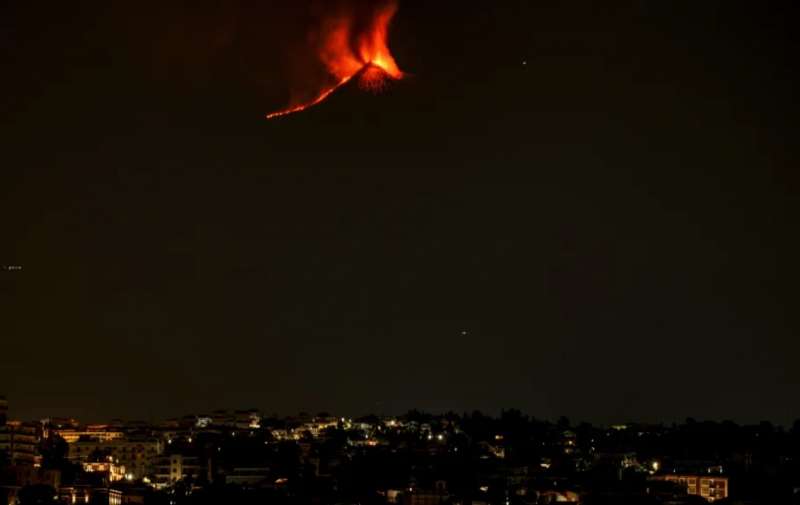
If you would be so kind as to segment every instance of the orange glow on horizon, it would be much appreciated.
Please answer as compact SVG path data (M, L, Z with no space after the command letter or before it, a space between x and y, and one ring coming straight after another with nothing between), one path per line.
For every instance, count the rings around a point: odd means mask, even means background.
M354 34L354 17L350 15L336 17L328 20L323 24L319 39L318 56L335 83L320 90L315 98L309 101L292 104L285 109L268 114L268 119L284 116L306 110L322 102L338 89L350 81L360 73L359 85L363 90L378 91L384 88L387 79L401 79L404 75L398 66L388 47L388 36L390 23L397 10L397 2L391 2L375 14L366 28Z

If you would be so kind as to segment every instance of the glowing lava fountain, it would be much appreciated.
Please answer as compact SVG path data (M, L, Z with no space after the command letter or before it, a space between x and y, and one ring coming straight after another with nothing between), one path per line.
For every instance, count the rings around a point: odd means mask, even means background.
M388 34L390 24L397 10L397 4L393 1L376 10L367 23L357 23L354 15L343 15L324 20L317 38L317 54L330 77L331 84L323 87L311 101L290 104L288 108L268 114L266 118L271 119L302 111L319 104L339 88L355 78L362 89L377 91L383 88L388 79L401 79L404 75L398 66L388 47Z

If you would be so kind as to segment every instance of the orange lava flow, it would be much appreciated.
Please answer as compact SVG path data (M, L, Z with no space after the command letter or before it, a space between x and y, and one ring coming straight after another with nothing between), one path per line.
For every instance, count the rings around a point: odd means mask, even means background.
M397 2L391 2L375 12L366 25L355 30L355 20L353 15L334 16L324 21L319 34L317 55L335 84L326 86L316 92L316 98L307 102L291 104L288 108L268 114L267 119L280 117L306 110L322 102L334 92L359 74L359 86L363 89L377 91L383 88L387 79L401 79L404 75L398 66L388 47L389 26L397 10Z
M352 78L347 78L340 81L337 85L326 90L319 96L311 102L299 105L286 109L267 114L266 118L271 119L284 116L303 111L316 105L322 102L335 91L348 82Z

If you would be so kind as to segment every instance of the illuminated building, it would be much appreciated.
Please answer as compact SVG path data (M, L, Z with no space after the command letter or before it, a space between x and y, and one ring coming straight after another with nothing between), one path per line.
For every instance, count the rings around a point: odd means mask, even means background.
M664 475L651 477L654 480L662 480L675 483L686 488L688 494L700 496L711 502L728 497L729 489L729 482L727 477L714 475L690 474L668 474Z
M111 461L105 462L85 462L82 464L84 472L99 474L104 474L108 482L114 482L122 480L126 478L125 466L119 465Z
M59 502L66 504L89 504L91 496L91 488L87 486L67 486L59 488L58 492Z
M36 423L7 422L4 426L0 427L0 451L6 452L12 464L23 465L37 465L41 463L41 456L39 452L39 447L41 440L41 426Z
M200 457L178 454L171 454L159 457L156 467L154 486L158 489L163 489L187 478L196 480L203 476L208 476L209 467L203 463Z
M87 462L93 454L101 453L112 457L114 462L125 467L127 473L130 473L133 479L140 479L153 472L158 457L163 451L163 444L159 440L152 438L116 438L108 441L94 440L79 440L69 444L68 453L68 459L78 462Z
M395 418L389 418L383 421L384 425L388 428L393 428L404 427L404 422L400 421ZM371 429L371 425L366 423L361 423L360 429L364 430Z
M92 486L78 485L77 486L63 487L59 489L58 495L60 503L71 504L83 504L122 505L123 501L123 493L119 490L106 487L97 488Z
M250 409L252 410L237 411L234 413L235 419L235 428L244 430L249 429L258 429L261 425L262 416L256 409Z
M105 442L121 438L125 435L120 431L110 430L104 425L94 425L82 430L74 429L58 429L54 431L68 443L72 444L82 439L91 439Z
M318 438L324 431L330 428L337 428L340 419L331 417L329 418L316 418L309 422L305 422L299 427L292 430L299 435L305 432L311 434L314 438Z
M7 420L8 402L4 397L0 397L0 452L5 452L12 464L23 465L38 465L42 459L39 450L42 431L40 425L35 423L24 423Z
M289 430L283 429L274 429L270 431L273 438L280 441L289 440L300 440L300 433L294 433Z
M596 461L602 463L611 465L620 469L626 469L640 465L638 464L636 452L624 451L606 451L597 453L595 457Z
M230 412L226 410L216 410L211 414L212 422L212 426L223 427L234 427L236 424L236 417Z
M207 416L199 416L198 418L197 416L195 427L198 428L207 428L211 426L212 426L213 420L211 417Z

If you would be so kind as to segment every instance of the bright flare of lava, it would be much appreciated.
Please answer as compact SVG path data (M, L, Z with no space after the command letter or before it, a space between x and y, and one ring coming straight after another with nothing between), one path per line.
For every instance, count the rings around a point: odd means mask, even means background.
M391 2L375 12L367 24L357 28L354 17L350 15L340 16L328 19L324 22L319 34L318 56L330 75L332 83L320 90L315 99L301 103L292 104L287 108L267 115L268 119L303 111L320 103L342 86L357 77L360 88L377 92L382 89L388 79L401 79L404 75L398 66L388 47L388 35L390 23L397 10L397 2Z

